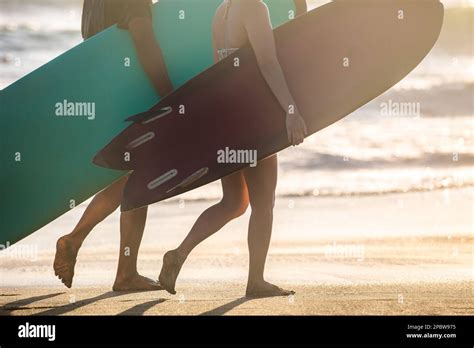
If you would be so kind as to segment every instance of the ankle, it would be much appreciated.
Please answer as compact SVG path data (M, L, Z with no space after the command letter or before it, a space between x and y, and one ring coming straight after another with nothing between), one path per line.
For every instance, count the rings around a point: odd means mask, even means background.
M129 271L127 272L122 271L118 272L115 279L115 283L117 284L121 284L130 282L137 278L139 275L137 271Z
M58 240L63 240L66 244L70 246L74 249L77 250L82 246L83 240L78 238L78 237L71 233L63 236Z
M247 289L251 289L259 286L265 283L267 283L266 282L263 277L249 277L248 281L247 282Z
M187 258L189 254L189 252L185 250L184 251L182 247L178 247L178 248L174 250L177 253L179 261L183 263Z
M80 236L72 235L70 240L74 247L77 249L81 248L83 243L85 239Z

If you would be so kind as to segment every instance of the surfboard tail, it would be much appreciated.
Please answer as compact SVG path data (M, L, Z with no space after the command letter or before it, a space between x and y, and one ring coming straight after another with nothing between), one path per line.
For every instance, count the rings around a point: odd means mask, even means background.
M148 168L141 168L133 172L128 181L125 189L120 211L127 211L139 208L168 198L218 179L217 175L211 176L211 173L215 173L210 166L205 166L192 168L183 166L179 167L169 167L165 164L155 166L152 171Z
M149 151L149 147L154 145L157 139L157 132L160 128L164 119L168 116L172 117L175 111L173 107L169 106L158 106L149 110L129 117L126 121L134 123L118 135L108 144L96 154L92 161L96 165L107 169L124 170L132 170L136 168L138 159L142 157L145 152Z

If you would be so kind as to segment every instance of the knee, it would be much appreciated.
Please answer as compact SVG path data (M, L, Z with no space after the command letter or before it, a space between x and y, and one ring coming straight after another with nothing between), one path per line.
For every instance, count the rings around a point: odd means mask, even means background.
M224 209L226 215L229 219L233 219L237 218L241 216L246 212L249 205L248 199L244 197L234 197L232 198L223 198L223 199L220 203L221 205Z
M251 201L251 205L252 213L257 214L260 216L264 216L270 218L274 217L273 216L273 212L275 203L275 198L274 194L270 195L266 198L261 198L255 199Z

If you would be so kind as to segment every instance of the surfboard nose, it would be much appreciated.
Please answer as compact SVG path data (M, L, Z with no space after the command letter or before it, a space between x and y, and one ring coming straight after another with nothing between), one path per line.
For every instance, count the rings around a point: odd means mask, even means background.
M100 152L93 158L92 163L98 166L106 168L110 168L110 166L102 154L102 152Z

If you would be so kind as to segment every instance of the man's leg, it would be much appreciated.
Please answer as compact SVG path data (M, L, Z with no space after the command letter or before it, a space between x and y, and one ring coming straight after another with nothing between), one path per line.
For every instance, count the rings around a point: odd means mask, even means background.
M57 242L57 246L55 258L53 266L55 273L64 284L69 288L72 286L75 265L78 252L83 242L95 226L102 221L119 207L121 202L123 191L127 181L128 177L124 177L111 185L96 195L86 209L79 222L71 233L60 238Z
M113 288L114 291L136 291L161 290L162 288L157 282L138 274L137 267L137 262L138 254L145 226L148 207L144 207L138 209L122 213L120 221L120 231L121 235L119 260L116 278Z

